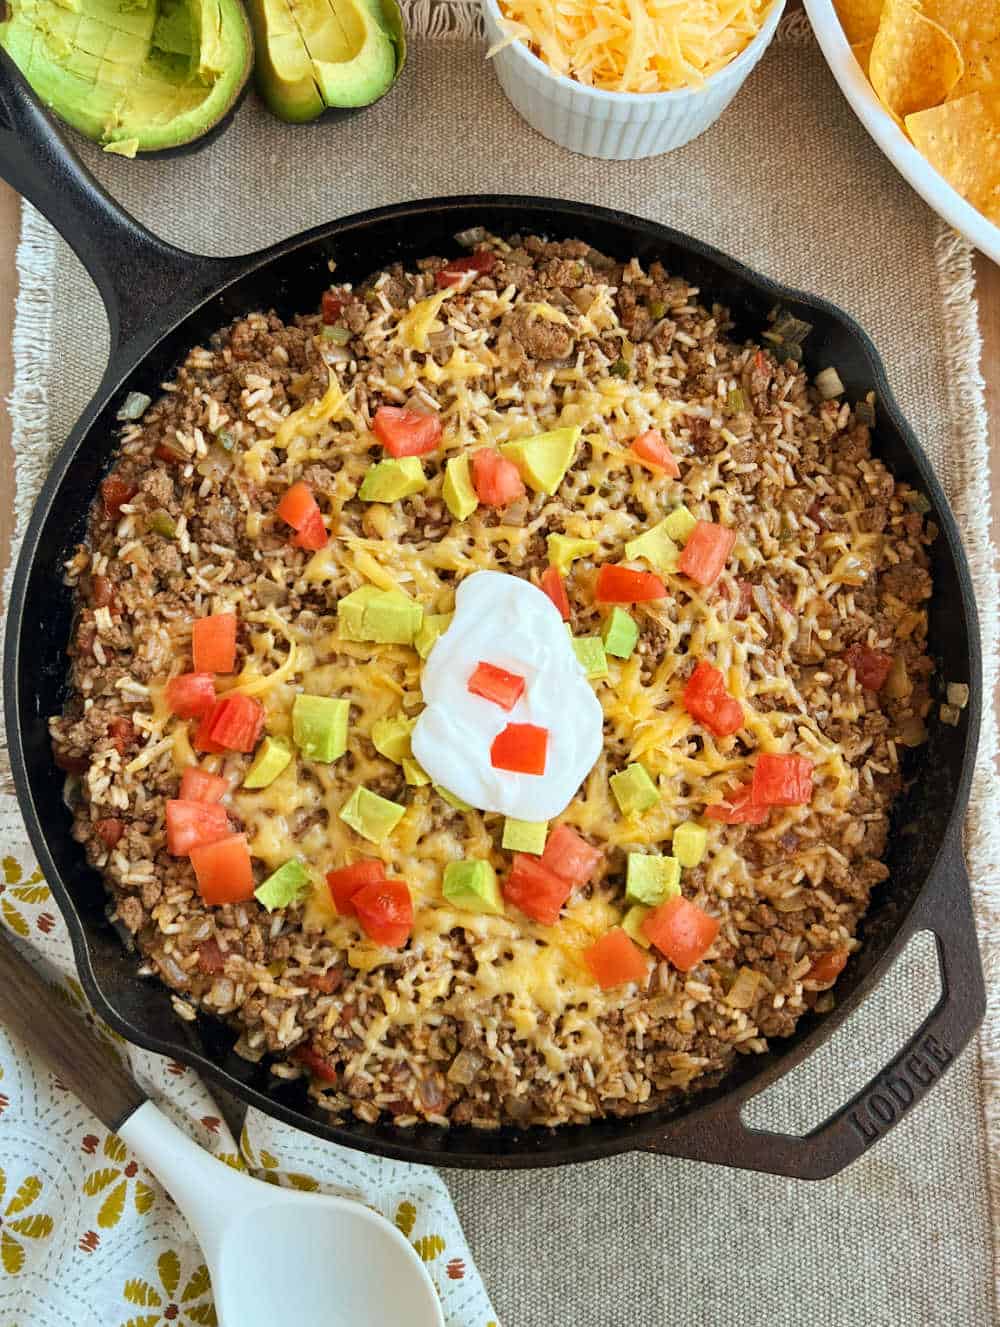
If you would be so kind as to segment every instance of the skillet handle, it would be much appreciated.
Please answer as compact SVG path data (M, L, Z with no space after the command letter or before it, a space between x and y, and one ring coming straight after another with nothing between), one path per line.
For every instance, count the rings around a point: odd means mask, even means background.
M748 1128L740 1114L751 1093L743 1093L734 1101L722 1099L717 1110L710 1109L686 1125L684 1118L646 1146L649 1151L803 1179L825 1179L854 1162L885 1134L928 1092L973 1036L985 1013L985 989L975 930L969 880L957 835L942 852L937 866L894 945L893 954L898 953L913 934L927 928L935 933L943 992L937 1004L896 1056L855 1095L819 1126L801 1137Z
M109 322L112 357L123 346L149 332L154 310L174 305L186 308L218 287L234 270L234 260L191 255L157 238L111 198L77 156L7 53L0 49L0 176L44 215L76 253L97 286L105 306Z

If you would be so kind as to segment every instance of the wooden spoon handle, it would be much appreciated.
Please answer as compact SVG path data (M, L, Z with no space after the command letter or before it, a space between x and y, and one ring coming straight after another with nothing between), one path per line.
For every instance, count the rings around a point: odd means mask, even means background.
M80 1015L69 1009L5 937L0 940L0 1023L34 1052L38 1053L66 1086L113 1132L146 1100L145 1095L111 1049L102 1045Z

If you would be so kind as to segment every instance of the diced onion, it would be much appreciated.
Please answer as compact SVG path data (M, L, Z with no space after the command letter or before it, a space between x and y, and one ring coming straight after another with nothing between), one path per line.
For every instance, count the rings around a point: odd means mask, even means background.
M762 974L746 967L741 967L726 997L726 1003L731 1007L739 1009L748 1009L755 1003L762 980Z
M906 698L912 693L913 684L908 674L905 660L902 654L896 654L894 658L882 689L885 695L891 699L898 700Z
M815 381L815 386L824 400L830 400L844 393L844 385L836 369L832 367L827 367L817 374Z
M144 393L132 391L127 394L123 404L117 413L117 419L121 421L136 421L142 416L151 403L151 397Z
M970 697L970 690L968 685L963 683L948 683L947 688L947 698L948 704L960 710L964 710L968 704Z
M948 704L941 704L939 711L939 716L941 721L951 726L958 726L961 716L961 711L958 707Z

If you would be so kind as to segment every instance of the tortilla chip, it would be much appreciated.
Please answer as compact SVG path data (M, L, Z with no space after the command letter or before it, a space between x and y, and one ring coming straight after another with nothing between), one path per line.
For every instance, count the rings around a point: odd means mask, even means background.
M924 0L922 7L924 14L943 28L953 37L964 59L965 73L950 95L957 99L975 91L1000 91L1000 3L996 0Z
M866 78L870 78L870 60L873 44L873 40L861 42L852 45L851 49Z
M906 116L905 125L916 147L950 184L991 221L1000 225L1000 93L976 92L956 100Z
M886 107L899 119L943 102L962 77L965 65L956 42L940 25L926 17L912 0L885 0L879 28L873 43L869 64L871 85Z
M877 32L884 0L834 0L834 7L848 41L852 46L872 40Z

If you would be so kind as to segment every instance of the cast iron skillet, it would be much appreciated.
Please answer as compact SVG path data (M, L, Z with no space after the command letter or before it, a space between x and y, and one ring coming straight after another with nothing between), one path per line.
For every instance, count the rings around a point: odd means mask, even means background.
M60 450L37 502L19 559L11 599L4 666L7 723L17 792L38 860L67 920L83 984L97 1011L129 1041L187 1063L276 1118L350 1147L403 1160L464 1167L537 1167L641 1150L808 1178L828 1177L858 1157L920 1098L969 1040L984 1013L984 990L961 846L961 829L973 768L980 714L981 662L971 581L953 518L927 459L891 397L877 352L860 328L830 303L778 286L718 252L667 228L602 208L558 200L509 197L450 198L399 205L325 224L256 254L221 259L189 255L159 240L120 209L77 161L4 56L0 60L0 174L46 215L75 249L101 291L110 324L112 357L95 395ZM968 683L973 698L959 728L931 724L932 736L914 760L913 781L895 818L889 858L892 879L876 893L862 932L863 946L838 984L835 1010L803 1019L796 1033L763 1056L742 1058L726 1081L673 1110L578 1128L485 1131L329 1122L299 1084L283 1083L232 1053L233 1033L217 1020L177 1021L165 986L136 976L136 963L106 919L105 889L71 837L60 774L52 762L45 720L63 704L72 605L61 564L84 534L87 510L116 447L116 412L129 389L156 396L161 382L190 348L237 315L272 306L284 317L314 307L329 278L328 259L336 257L338 277L357 280L392 260L455 252L454 233L481 223L500 233L531 232L581 238L620 258L658 259L734 311L738 334L757 335L778 300L816 327L808 342L809 369L836 364L852 400L873 387L878 399L877 449L894 471L929 494L941 535L934 544L930 639L939 656L937 678ZM741 1121L742 1105L820 1045L877 983L911 935L926 927L936 934L943 990L939 1003L892 1060L857 1096L802 1138L752 1130Z

